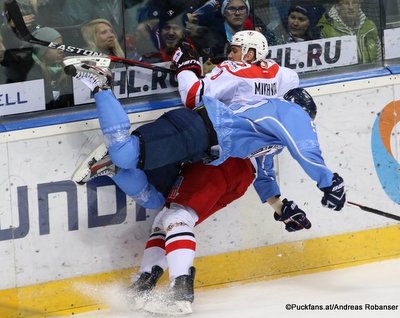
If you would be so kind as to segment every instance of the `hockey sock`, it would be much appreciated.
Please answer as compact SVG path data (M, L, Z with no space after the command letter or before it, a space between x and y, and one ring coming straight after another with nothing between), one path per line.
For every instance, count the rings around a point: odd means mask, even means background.
M146 244L139 272L151 272L152 266L156 265L160 266L165 271L167 267L167 262L165 254L165 234L161 232L153 232L150 236Z
M198 217L196 213L192 209L172 203L170 208L166 211L162 221L163 227L166 232L165 248L166 252L169 269L169 274L171 279L183 275L187 275L190 267L193 265L196 247L196 241L193 229Z
M193 265L195 254L196 246L196 242L194 234L192 230L189 226L185 225L180 225L175 228L169 232L166 238L166 247L167 259L169 267L169 275L171 280L179 276L184 275L188 275L189 268Z

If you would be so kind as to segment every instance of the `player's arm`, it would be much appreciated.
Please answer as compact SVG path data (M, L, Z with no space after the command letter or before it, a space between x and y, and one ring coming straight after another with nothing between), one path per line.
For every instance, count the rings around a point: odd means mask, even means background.
M292 156L300 165L303 169L311 178L317 182L317 186L324 194L321 202L323 206L337 211L341 210L345 204L346 198L343 179L336 173L333 173L324 163L316 134L310 122L296 121L296 129L299 129L297 135L296 132L289 134L285 133L281 135L287 140L285 142ZM304 138L296 139L301 133Z
M215 98L223 102L227 99L231 100L234 95L237 88L239 77L235 77L230 74L228 70L230 61L224 62L217 66L202 79L200 79L201 71L201 64L198 60L198 56L191 47L185 46L180 48L174 53L173 60L177 68L178 89L182 101L185 106L192 109L202 104L202 96L205 95Z
M218 65L208 74L203 79L199 79L194 72L187 70L178 73L177 77L178 79L178 88L183 104L189 108L193 108L202 104L202 98L204 94L224 102L226 99L231 100L234 95L238 85L238 81L242 78L232 76L226 69L225 67Z
M276 181L276 177L273 165L273 155L267 155L265 156L256 158L257 166L257 176L254 182L254 186L262 202L268 202L275 212L273 217L277 221L282 221L285 225L285 229L290 232L301 230L305 228L308 229L312 226L310 222L306 217L306 213L300 209L298 207L293 201L289 201L286 199L280 200L280 190Z

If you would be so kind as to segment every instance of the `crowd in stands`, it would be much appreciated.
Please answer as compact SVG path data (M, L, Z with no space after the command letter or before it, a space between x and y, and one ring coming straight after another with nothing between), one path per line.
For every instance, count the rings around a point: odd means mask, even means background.
M18 0L25 23L35 36L46 41L62 42L111 55L119 56L151 63L170 61L172 55L181 42L185 41L195 46L203 60L206 72L210 70L218 63L226 58L229 48L229 41L234 33L241 30L255 29L263 33L268 40L270 46L348 35L355 35L357 39L357 53L359 63L373 63L382 60L381 29L373 14L379 4L378 0L333 0L327 1L305 0L290 0L284 1L268 0L151 0ZM63 76L61 63L64 53L53 49L32 45L18 39L13 32L13 23L5 14L0 30L0 84L19 82L43 77L45 82L46 108L50 109L73 106L72 84ZM0 3L3 7L4 0Z

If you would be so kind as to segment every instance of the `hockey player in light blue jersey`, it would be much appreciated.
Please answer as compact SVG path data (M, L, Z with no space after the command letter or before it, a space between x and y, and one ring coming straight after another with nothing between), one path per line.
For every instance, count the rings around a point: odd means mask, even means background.
M255 187L263 203L267 198L280 194L272 167L272 157L286 146L294 158L311 178L316 181L318 188L323 192L322 205L335 210L341 210L345 202L345 196L343 180L339 175L331 172L325 165L322 157L309 106L314 104L310 95L304 89L296 89L286 95L288 100L276 98L255 102L226 105L213 98L203 96L204 105L196 108L194 112L186 108L181 108L169 111L153 122L139 127L133 134L129 134L130 122L126 112L108 87L111 75L108 71L75 59L65 60L66 72L80 79L94 92L100 125L112 160L119 168L113 179L120 188L144 207L153 208L161 207L164 202L162 195L149 183L143 169L154 169L179 162L192 161L208 158L211 164L218 165L229 157L246 158L257 157L259 168ZM289 220L296 230L306 227L308 221L303 211L302 228L293 223L293 216ZM277 215L278 220L284 221L286 225L289 218L282 219Z
M309 176L317 182L317 186L321 189L332 185L333 173L326 167L322 157L313 120L300 106L293 102L277 98L252 103L242 104L225 105L217 100L209 97L203 97L203 101L210 119L217 134L218 145L213 147L214 155L218 158L209 164L218 165L229 157L249 158L256 157L258 168L258 174L254 185L263 203L269 198L280 194L279 188L275 180L275 173L273 167L273 156L281 152L286 146L292 156ZM291 91L302 92L302 89L295 89ZM290 90L287 95L291 95Z

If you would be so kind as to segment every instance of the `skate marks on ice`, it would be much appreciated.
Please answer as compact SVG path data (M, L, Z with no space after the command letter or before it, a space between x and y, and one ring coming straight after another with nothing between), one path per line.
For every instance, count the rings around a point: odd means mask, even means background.
M93 312L86 314L92 317L131 317L143 317L139 315L132 316L132 313L136 313L140 308L136 303L134 297L130 294L126 286L120 283L98 284L79 283L74 285L74 288L82 294L93 299L93 301L109 309L100 310L97 312ZM110 315L106 314L110 313Z
M139 297L131 292L125 285L119 283L99 284L77 283L72 287L77 291L83 295L90 298L96 303L100 304L102 308L108 308L97 311L81 315L87 317L109 318L113 317L118 318L133 317L144 318L148 317L177 316L186 315L192 313L192 308L190 302L176 302L171 300L171 293L169 293L167 287L161 287L151 293L146 297Z
M340 317L347 318L398 318L400 311L400 258L346 268L323 272L303 275L256 283L232 285L219 289L196 290L192 314L182 317L199 318L334 318ZM98 291L92 285L86 292L91 292L95 299L99 299L100 295L107 297L103 304L108 305L110 309L76 315L80 318L135 318L172 317L162 315L131 311L127 308L129 304L124 296L124 286L109 285L105 287L101 286L102 290ZM316 311L295 309L287 310L286 304L307 305L347 304L358 305L372 304L381 305L387 304L394 305L399 305L398 309L377 311L367 310L348 310Z

